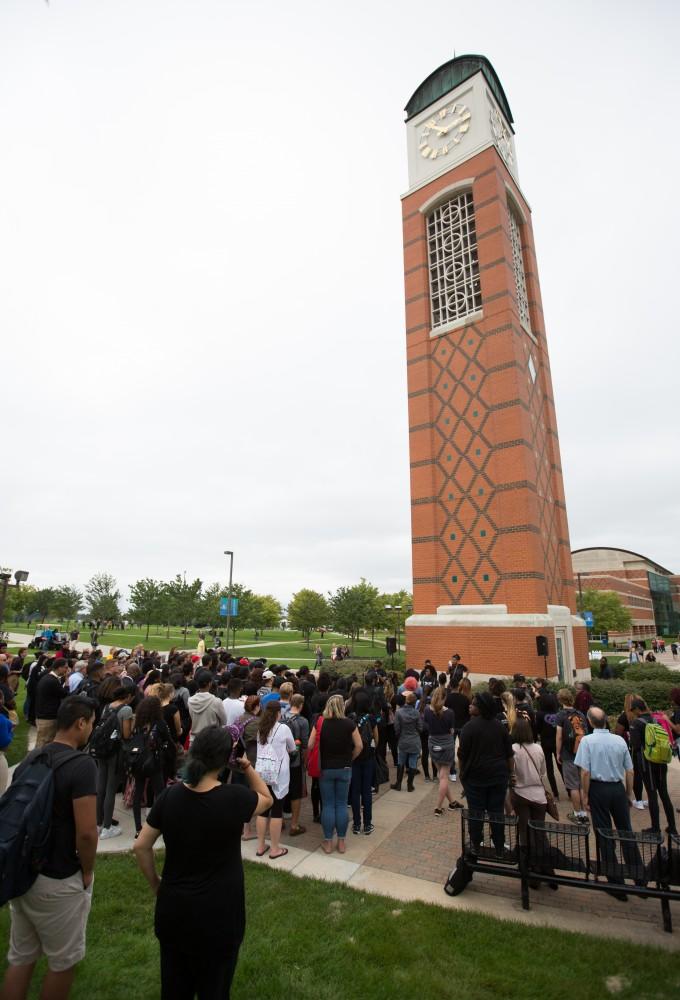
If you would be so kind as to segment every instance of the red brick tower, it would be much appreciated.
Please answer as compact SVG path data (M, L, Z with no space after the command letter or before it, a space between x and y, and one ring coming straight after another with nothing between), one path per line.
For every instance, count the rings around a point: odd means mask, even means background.
M586 631L580 618L574 616L574 586L552 385L529 207L519 186L510 107L494 69L483 56L461 56L439 68L419 86L406 106L410 188L403 201L411 481L414 609L406 624L408 665L419 666L427 656L441 667L456 650L474 673L501 674L511 670L574 679L576 668L588 667ZM547 666L537 652L536 636L548 636Z

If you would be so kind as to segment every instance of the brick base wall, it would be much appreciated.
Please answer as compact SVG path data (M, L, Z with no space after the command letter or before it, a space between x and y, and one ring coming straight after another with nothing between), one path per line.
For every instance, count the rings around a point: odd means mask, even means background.
M542 634L548 637L547 677L557 678L557 664L555 656L555 636L553 628L459 626L451 627L431 626L406 627L406 653L408 666L421 669L425 660L429 658L438 670L446 671L448 662L453 653L458 653L472 674L508 676L518 672L534 677L545 676L544 659L536 654L536 636ZM589 665L586 629L574 629L575 668L583 668Z

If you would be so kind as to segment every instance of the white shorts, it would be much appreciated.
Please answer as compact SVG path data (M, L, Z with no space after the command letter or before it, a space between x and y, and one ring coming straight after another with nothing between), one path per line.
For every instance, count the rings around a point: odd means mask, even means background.
M10 901L11 924L8 963L15 966L33 965L43 954L47 959L50 970L60 972L71 968L84 958L86 947L86 928L92 900L93 881L87 890L83 888L82 871L63 879L56 879L40 875L24 895Z

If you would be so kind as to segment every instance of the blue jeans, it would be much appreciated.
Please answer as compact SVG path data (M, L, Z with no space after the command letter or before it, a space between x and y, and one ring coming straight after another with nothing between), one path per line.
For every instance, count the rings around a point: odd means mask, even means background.
M401 766L405 766L410 769L416 769L418 761L419 754L415 753L405 752L401 750L398 750L398 764Z
M321 774L320 781L320 787L322 802L321 821L325 840L331 840L333 836L333 830L337 831L338 838L342 839L346 835L349 819L347 804L349 786L353 770L349 767L334 769L324 769Z
M358 829L361 825L361 805L363 804L364 827L369 827L372 822L372 789L374 770L374 759L372 755L368 760L354 761L352 765L351 792L351 801L354 827Z

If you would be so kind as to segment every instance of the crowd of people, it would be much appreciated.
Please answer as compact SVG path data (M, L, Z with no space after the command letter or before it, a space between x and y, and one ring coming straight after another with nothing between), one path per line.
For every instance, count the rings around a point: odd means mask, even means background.
M456 653L442 672L430 662L399 677L377 660L362 678L233 657L225 650L149 652L144 649L77 652L68 645L53 655L42 651L30 665L23 651L0 669L0 747L17 709L15 694L20 676L26 681L25 715L35 730L35 748L17 769L4 803L44 757L54 769L53 837L36 882L11 901L12 927L4 997L25 997L37 956L46 954L49 968L43 996L66 996L76 964L83 957L97 841L121 836L113 810L120 791L134 818L137 860L156 897L155 931L160 943L162 997L227 996L246 922L240 842L257 839L256 855L272 862L287 855L290 839L308 832L300 820L302 800L309 794L323 852L345 854L349 828L354 836L373 834L373 796L390 780L389 757L396 771L390 787L397 792L413 792L418 779L437 785L435 817L468 806L473 849L482 837L481 813L517 815L520 843L526 843L528 821L544 819L560 797L559 775L569 800L569 821L631 830L629 807L649 810L650 831L660 832L660 801L669 832L676 832L675 811L668 792L667 755L680 737L680 687L671 691L673 711L654 714L639 696L629 696L612 732L587 683L555 691L547 682L515 674L511 682L494 678L474 691L466 667ZM161 878L156 871L152 846L161 835L167 849ZM196 942L180 930L187 921L205 930ZM503 850L503 826L491 830L498 850ZM208 940L214 960L196 962ZM230 897L227 928L223 900Z

